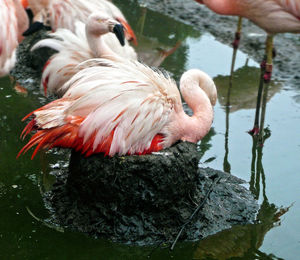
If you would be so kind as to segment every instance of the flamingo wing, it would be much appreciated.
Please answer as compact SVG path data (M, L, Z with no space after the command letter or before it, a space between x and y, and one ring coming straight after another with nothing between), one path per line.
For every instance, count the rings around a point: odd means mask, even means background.
M101 60L102 66L91 66L80 71L66 84L72 84L62 99L55 101L44 107L33 112L35 117L33 123L29 123L23 132L26 134L35 128L39 129L20 153L27 150L34 145L38 145L34 154L41 148L50 148L55 146L76 148L87 155L102 152L109 155L140 154L159 150L163 148L163 138L164 130L170 120L170 115L173 111L175 102L180 102L180 97L176 86L173 81L139 63L113 63L107 60L107 66L103 66L103 60Z
M44 90L45 96L47 92L56 94L60 96L64 94L66 90L62 88L63 84L67 81L79 70L77 65L84 61L93 57L93 55L88 45L85 34L85 26L82 22L76 21L76 34L69 30L68 29L60 28L55 32L48 35L52 38L42 40L38 42L32 47L31 52L39 48L46 47L51 48L58 51L58 53L51 56L51 57L45 65L43 69L42 78L42 82L41 86Z
M75 75L67 84L72 85L66 93L64 98L78 98L67 113L76 114L85 118L80 127L79 132L79 136L83 139L83 143L89 146L92 151L99 152L99 148L105 139L113 133L111 140L111 145L108 154L111 156L117 153L122 154L131 153L129 154L142 153L148 149L156 135L161 134L170 119L169 117L174 108L175 102L181 102L178 90L174 82L160 73L153 70L137 62L128 62L116 63L102 59L95 60L100 62L100 66L91 66L84 69Z
M300 1L296 0L276 0L280 6L286 10L288 12L292 14L299 19L300 19Z

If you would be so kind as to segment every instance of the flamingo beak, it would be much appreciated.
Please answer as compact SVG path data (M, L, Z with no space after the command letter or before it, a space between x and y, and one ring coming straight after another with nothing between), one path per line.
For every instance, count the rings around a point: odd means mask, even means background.
M125 44L124 28L123 25L120 24L116 24L113 28L113 33L115 34L119 41L122 46L126 45Z
M121 18L117 18L118 21L124 26L125 30L125 34L126 38L128 41L132 41L135 46L137 46L138 45L136 36L135 35L133 30L129 24L128 23L128 22Z
M48 26L46 26L42 23L37 21L33 23L32 23L26 31L24 31L22 35L24 36L28 36L44 28L47 30L51 30L52 29Z
M201 4L204 4L203 0L194 0L197 2Z

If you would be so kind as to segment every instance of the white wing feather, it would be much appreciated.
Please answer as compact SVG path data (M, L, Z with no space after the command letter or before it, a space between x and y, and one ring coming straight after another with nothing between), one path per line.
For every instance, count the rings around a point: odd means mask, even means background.
M41 88L43 88L43 82L48 81L47 86L47 91L61 96L65 93L68 88L62 85L81 69L77 65L89 59L94 58L94 55L91 50L86 39L85 26L82 22L78 21L76 23L76 34L67 29L59 28L56 32L48 34L51 38L42 40L38 42L32 47L32 51L42 47L48 47L58 51L58 53L53 55L49 64L43 71ZM138 59L134 50L126 41L126 45L123 48L113 33L109 33L101 36L107 45L117 54L121 57L132 59Z
M68 82L71 86L63 98L77 98L71 106L65 111L66 115L72 115L87 116L81 125L79 131L79 136L84 138L84 142L91 140L92 135L96 134L93 145L95 151L97 147L114 129L114 134L109 153L111 156L115 154L137 153L145 150L149 148L152 140L158 133L162 133L167 124L175 102L181 102L179 92L175 83L169 78L165 78L161 73L155 72L151 69L137 62L133 62L115 63L99 59L100 63L103 62L109 66L96 66L85 68L78 73ZM110 79L109 83L106 82L109 77ZM92 86L87 90L85 87ZM96 78L97 72L99 76Z

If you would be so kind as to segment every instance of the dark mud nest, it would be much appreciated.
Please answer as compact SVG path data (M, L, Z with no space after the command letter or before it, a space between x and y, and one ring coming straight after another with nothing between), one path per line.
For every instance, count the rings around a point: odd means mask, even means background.
M72 152L68 173L57 173L58 179L51 192L46 193L45 199L52 212L52 221L62 226L86 233L94 237L101 237L120 242L138 244L143 245L174 241L180 229L188 220L200 203L204 203L202 207L183 231L180 240L197 240L239 224L254 223L258 207L257 203L249 191L241 185L244 181L226 173L208 168L198 169L199 153L195 144L187 143L180 143L157 154L141 156L129 156L108 158L101 155L96 155L86 158L76 152ZM208 198L204 199L208 193Z

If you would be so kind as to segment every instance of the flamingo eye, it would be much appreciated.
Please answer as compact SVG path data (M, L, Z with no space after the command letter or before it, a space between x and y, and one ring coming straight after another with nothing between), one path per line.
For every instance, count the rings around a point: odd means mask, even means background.
M100 23L104 22L103 21L103 19L98 19L97 21Z

